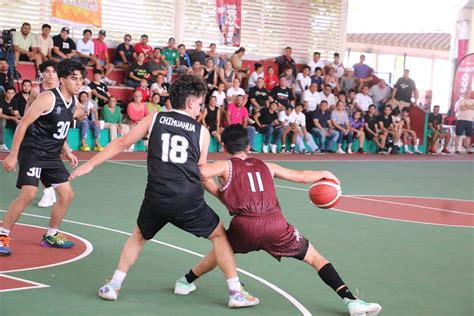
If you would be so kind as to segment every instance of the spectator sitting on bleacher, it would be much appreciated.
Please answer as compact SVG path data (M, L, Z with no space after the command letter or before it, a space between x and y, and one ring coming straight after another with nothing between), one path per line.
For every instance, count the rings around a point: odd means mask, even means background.
M67 27L62 27L60 34L55 35L52 39L53 39L53 49L52 58L56 63L64 59L72 59L76 61L80 61L78 55L77 57L76 45L73 40L69 37L70 29Z
M354 76L354 72L353 68L347 68L345 72L345 73L341 79L341 91L343 91L347 93L351 90L353 90L357 88L357 84L356 79Z
M215 96L211 96L209 100L209 104L204 108L203 114L203 118L204 126L208 129L211 136L215 137L219 144L221 143L220 132L220 118L221 116L220 109L217 105L217 100Z
M130 128L133 128L140 121L149 114L149 112L146 106L142 101L142 96L140 92L136 90L133 94L133 101L128 104L127 107L127 113L129 121Z
M257 112L264 108L268 108L270 104L269 97L269 93L264 87L264 79L261 77L259 77L256 82L256 86L251 88L249 92L250 106L252 110Z
M247 102L247 98L248 98L244 90L240 87L241 81L237 76L233 81L233 85L228 89L226 93L227 101L228 103L232 103L236 101L237 96L242 96L244 104L248 103Z
M460 154L459 148L459 144L463 135L465 135L463 143L465 149L467 153L472 154L470 150L472 132L474 121L474 100L470 96L471 91L467 88L464 94L456 103L455 106L456 120L456 127L455 134L456 132L455 143L455 153Z
M139 53L143 53L145 58L144 59L145 62L147 62L149 57L152 55L153 51L152 47L148 45L148 35L144 34L140 36L140 42L135 44L133 48L134 49L133 56L134 59L137 60L139 59Z
M296 80L295 73L294 73L292 68L290 67L289 67L285 69L282 75L285 75L288 81L287 87L288 86L292 91L294 96L296 95L295 92ZM296 102L296 99L295 100Z
M153 93L150 99L150 100L146 105L149 113L153 113L160 112L162 111L162 107L159 103L160 101L160 97L159 93Z
M339 82L339 78L336 76L336 72L334 68L330 68L327 74L325 75L324 80L324 85L330 85L333 92L338 93L340 90Z
M239 95L235 97L235 102L229 103L227 110L227 125L237 124L241 124L247 129L250 148L250 152L257 152L253 148L255 136L256 134L256 130L254 126L249 125L249 116L248 111L244 104L244 95ZM239 80L237 77L235 80Z
M310 86L312 82L311 83L311 78L309 74L310 72L310 68L309 66L305 66L302 72L297 74L296 80L295 91L295 96L297 100L302 102L304 101L304 97L303 96Z
M286 76L282 75L279 80L279 84L272 89L270 93L270 102L276 100L279 104L279 111L281 111L290 106L290 105L294 107L295 103L295 97L292 90L288 85L288 80Z
M400 147L402 144L401 137L403 133L403 126L400 109L398 107L394 107L391 113L392 118L393 128L394 134L399 135L400 135L399 140L399 141L394 142L395 144L396 145Z
M391 96L392 89L387 85L384 79L380 79L380 80L377 84L372 86L369 90L369 96L372 97L373 103L376 107L378 112L382 113L385 103L390 100Z
M356 108L365 112L367 112L369 106L374 103L372 99L369 95L369 87L367 86L363 86L360 92L355 95L355 101L354 99L355 106Z
M345 101L346 109L346 110L348 113L350 115L354 113L356 109L355 104L355 100L356 92L354 89L350 89L352 90L349 90L343 101ZM341 95L344 93L340 93L338 97L339 97L339 100L343 99Z
M218 72L219 68L215 65L214 61L212 58L208 58L205 67L202 69L204 70L204 74L203 78L207 85L208 90L208 94L212 92L213 90L217 89L218 76Z
M399 143L400 135L395 128L393 122L391 112L392 114L392 108L390 104L385 105L383 113L378 116L378 127L386 137L385 146L386 147L390 140L395 144ZM389 153L393 150L393 146L387 148L387 152Z
M108 76L112 73L114 69L114 65L110 62L107 43L105 43L106 31L101 29L98 33L98 37L92 40L94 44L94 51L97 58L96 67L102 70L103 68L104 77L102 80L109 85L115 85L116 83L115 81L108 78Z
M123 120L120 107L116 105L118 100L113 96L108 99L108 103L104 107L102 111L102 118L105 122L104 127L105 129L109 129L110 141L115 140L118 136L119 133L122 137L128 133L130 129L128 125L123 123Z
M217 47L215 43L211 43L209 46L209 50L206 54L206 58L210 58L213 59L214 63L217 67L221 68L225 65L221 64L221 60L219 57L219 55L216 50Z
M217 87L217 90L216 90L212 92L212 96L216 97L216 102L217 107L221 108L225 107L226 101L226 94L224 90L225 86L224 83L220 82Z
M292 57L292 50L289 46L284 49L284 55L279 56L269 60L279 65L278 76L279 76L288 68L292 68L293 70L293 74L297 74L296 64L295 60Z
M254 115L254 119L256 124L258 128L258 132L264 135L264 140L262 150L265 154L269 152L269 144L271 153L277 153L277 143L281 138L283 131L280 123L278 119L278 103L274 100L269 107L263 107ZM263 81L260 78L259 81Z
M230 61L226 61L223 68L221 70L220 68L219 76L220 82L224 83L226 92L229 88L231 88L233 83L236 76L234 70L232 69L232 65Z
M334 153L333 147L335 147L337 140L339 136L339 132L335 130L331 120L331 113L328 108L328 104L327 101L321 101L319 105L319 109L315 110L312 114L313 121L315 126L311 131L311 134L319 138L319 146L322 152L327 152ZM329 139L328 145L326 147L326 140L327 136Z
M426 94L425 96L425 100L423 104L421 105L421 102L420 105L422 106L419 107L425 111L425 112L430 113L431 111L432 95L430 94Z
M5 128L16 129L16 125L20 123L21 117L18 110L15 106L12 101L15 95L15 88L12 86L7 86L4 94L0 96L0 119L6 120Z
M276 75L274 67L270 66L268 67L267 68L267 72L268 73L264 74L264 79L265 89L268 91L270 91L278 84L279 80L278 76Z
M98 109L97 105L94 100L90 99L87 92L84 91L79 93L79 102L78 106L82 107L82 115L77 118L77 122L76 127L80 129L81 139L81 143L80 150L86 152L90 151L90 147L87 143L87 136L89 128L94 130L94 144L95 142L94 151L100 152L104 149L99 143L100 135L100 131Z
M332 111L335 109L336 105L336 99L333 93L332 92L332 87L328 84L326 85L324 85L324 89L319 93L319 98L320 96L321 101L324 100L328 102L329 110Z
M205 78L204 77L204 71L203 67L202 67L200 62L196 60L193 64L191 70L190 74L191 74L201 79Z
M352 154L351 144L352 145L353 134L350 128L349 119L347 112L345 110L345 105L343 101L338 101L335 109L331 113L331 119L332 123L339 133L337 143L337 147L336 154L344 154L346 153L342 148L343 140L347 139L347 154Z
M417 102L418 96L418 91L415 83L409 76L409 70L405 68L403 77L399 78L396 83L392 92L392 97L389 104L395 107L396 105L402 109L412 104L411 99L413 95L415 100L414 104L418 103Z
M340 61L340 57L339 53L335 52L333 56L334 58L333 62L330 63L329 66L330 67L334 69L335 69L336 75L339 80L344 74L345 70L345 69L342 62Z
M25 22L22 25L20 32L13 32L13 52L15 56L15 67L19 66L18 65L19 61L34 61L36 66L37 72L37 80L40 81L41 79L41 73L39 70L39 66L42 62L42 56L37 52L38 48L35 37L31 32L31 25Z
M8 61L4 58L0 58L0 94L2 94L5 92L5 88L11 85L13 82L8 70L9 68Z
M310 88L305 91L304 92L303 96L304 104L304 108L305 112L311 113L317 109L321 101L319 93L317 90L317 84L315 83L311 83L309 87Z
M200 65L204 65L205 63L206 58L206 54L202 49L203 44L202 41L199 40L195 42L195 49L188 49L186 52L188 55L190 59L191 64L193 65L195 61L199 61Z
M59 82L58 77L56 71L56 63L52 60L47 60L40 65L40 70L42 74L43 79L36 87L32 88L26 107L25 112L39 94L47 90L55 88L59 86Z
M38 53L41 57L43 62L47 60L52 58L53 41L50 35L51 30L51 26L48 24L43 24L41 29L41 33L36 36L36 42L38 49Z
M134 49L132 45L131 46L132 37L129 33L124 36L124 42L118 45L115 52L114 63L115 67L125 70L124 71L127 76L130 68L133 63Z
M365 122L363 115L363 112L360 110L356 110L349 118L349 120L350 128L353 134L353 138L357 138L359 142L359 147L358 152L362 154L366 153L363 148L364 148L365 134L364 132ZM350 145L348 145L348 150L350 147Z
M255 63L254 66L255 70L250 74L248 82L247 88L249 91L258 84L257 83L258 78L260 78L264 79L265 73L264 75L264 70L263 65L259 63Z
M22 90L17 93L16 93L11 102L12 102L12 106L17 110L21 118L22 116L23 118L27 105L28 101L30 98L30 96L32 88L32 84L31 80L27 79L26 79L22 81L21 85L21 89Z
M135 91L139 91L141 93L142 97L142 102L147 102L149 99L152 93L151 89L148 86L148 82L146 79L142 79L140 82L140 86L136 87Z
M281 153L294 153L295 151L297 133L296 128L292 123L295 121L296 115L294 112L294 106L290 104L289 106L279 112L278 119L283 130L281 138ZM291 137L290 149L286 150L286 141L287 136Z
M433 112L429 114L428 119L428 133L429 141L428 145L429 145L428 153L433 154L438 154L437 145L439 139L444 140L444 144L441 153L444 154L452 154L448 149L449 144L451 139L451 134L449 129L443 128L443 119L442 114L439 113L440 107L438 104L433 107Z
M187 73L191 70L192 65L191 64L190 59L186 52L186 49L184 44L180 44L179 46L178 44L178 51L179 53L177 62L177 66L176 70L178 75L181 75Z
M135 88L139 86L140 86L140 82L143 78L144 79L148 80L150 76L147 65L145 63L145 53L140 51L137 55L137 59L133 64L130 70L129 75L129 79L126 80L126 85Z
M77 54L81 62L86 66L95 66L98 64L97 57L95 53L95 49L93 41L91 39L92 35L92 31L89 29L83 29L83 38L77 40L76 44L76 48ZM102 66L98 65L98 70Z
M324 62L320 57L320 52L314 52L313 54L313 58L309 61L307 65L310 67L310 76L312 76L315 74L315 70L319 67L321 69L323 77L324 75L324 70L325 66L326 66Z
M354 75L358 82L358 87L357 89L359 92L364 85L369 85L370 87L370 84L374 78L373 76L374 70L369 66L365 64L364 63L365 59L365 55L360 55L360 62L353 65L354 73Z
M315 83L316 84L318 88L318 92L322 91L324 86L323 81L324 83L324 78L322 75L322 71L324 71L320 68L318 66L315 70L315 72L311 77L311 83Z
M159 103L161 106L165 106L166 100L169 99L170 84L165 82L165 78L163 74L159 74L157 77L157 82L152 85L151 88L151 92L154 93L158 93L160 97L160 99Z
M380 153L385 153L385 146L387 134L380 129L378 125L378 119L377 114L376 107L373 103L372 105L370 105L367 113L364 118L365 120L365 138L369 141L373 141L376 145Z
M93 74L93 80L89 85L93 98L98 104L99 108L102 108L108 101L111 95L110 94L107 86L102 80L103 77L102 70L98 69L94 69Z
M162 51L160 47L155 47L153 51L153 55L150 58L146 64L148 68L147 69L148 73L150 73L150 78L147 79L152 82L156 82L157 80L157 76L161 74L162 75L167 76L168 72L167 66L162 55Z
M232 66L237 75L241 80L242 81L249 76L249 68L247 67L243 67L242 63L242 59L245 53L245 47L241 47L235 51L230 57L230 60L232 64Z
M409 118L410 109L409 107L405 107L402 111L402 132L404 148L404 152L410 154L422 154L418 147L419 145L419 140L415 131L411 129L410 116ZM414 150L413 152L409 150L408 141L410 137L412 138Z
M304 154L320 154L322 153L314 141L312 134L307 131L306 126L306 117L302 111L304 106L300 103L297 103L295 108L294 117L292 124L293 124L296 130L296 143L298 146L299 153ZM305 142L311 150L308 151L305 146Z
M176 42L174 37L172 37L168 39L168 45L162 49L162 54L164 58L163 61L165 64L167 68L167 76L166 81L170 83L172 79L172 75L174 70L176 69L177 61L179 58L179 53L177 49L176 48Z

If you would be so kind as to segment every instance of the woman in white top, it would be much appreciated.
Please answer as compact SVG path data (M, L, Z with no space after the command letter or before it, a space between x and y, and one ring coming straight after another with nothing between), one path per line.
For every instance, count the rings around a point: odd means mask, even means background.
M227 98L227 102L230 103L234 102L236 97L241 94L244 98L244 104L248 103L247 102L247 96L244 90L240 87L241 81L240 79L236 77L233 82L233 85L228 89L226 94Z

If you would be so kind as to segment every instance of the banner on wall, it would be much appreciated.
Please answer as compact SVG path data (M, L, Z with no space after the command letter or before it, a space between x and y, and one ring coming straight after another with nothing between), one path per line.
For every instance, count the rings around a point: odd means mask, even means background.
M240 47L241 27L241 0L216 0L216 13L217 23L220 31L221 37L221 44L229 46L233 46Z
M466 92L470 92L470 98L474 98L473 91L474 61L474 53L465 56L461 59L456 68L454 79L452 94L451 105L451 111L453 112L455 104Z
M93 25L98 27L102 27L101 12L101 4L102 0L53 0L52 7L52 18L56 20L60 20L70 22L74 24L83 25Z

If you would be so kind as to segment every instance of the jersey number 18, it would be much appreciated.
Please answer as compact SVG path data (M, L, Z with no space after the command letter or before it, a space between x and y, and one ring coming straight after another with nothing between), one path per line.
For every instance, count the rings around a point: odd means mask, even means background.
M171 136L168 132L161 135L162 145L162 155L161 159L165 162L169 162L181 164L186 162L188 155L187 151L189 144L188 140L184 137L179 135L175 135Z

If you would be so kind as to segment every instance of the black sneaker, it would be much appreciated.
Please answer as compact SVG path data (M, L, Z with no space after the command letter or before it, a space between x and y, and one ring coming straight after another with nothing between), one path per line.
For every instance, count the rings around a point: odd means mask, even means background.
M280 153L287 153L286 147L284 144L282 147L281 145Z
M358 153L362 154L366 154L366 153L363 148L359 148Z
M249 150L249 153L258 153L258 151L251 147Z
M291 147L288 152L291 153L295 153L295 147Z
M317 148L314 152L313 150L313 154L318 155L323 155L324 153L324 152L318 149Z

